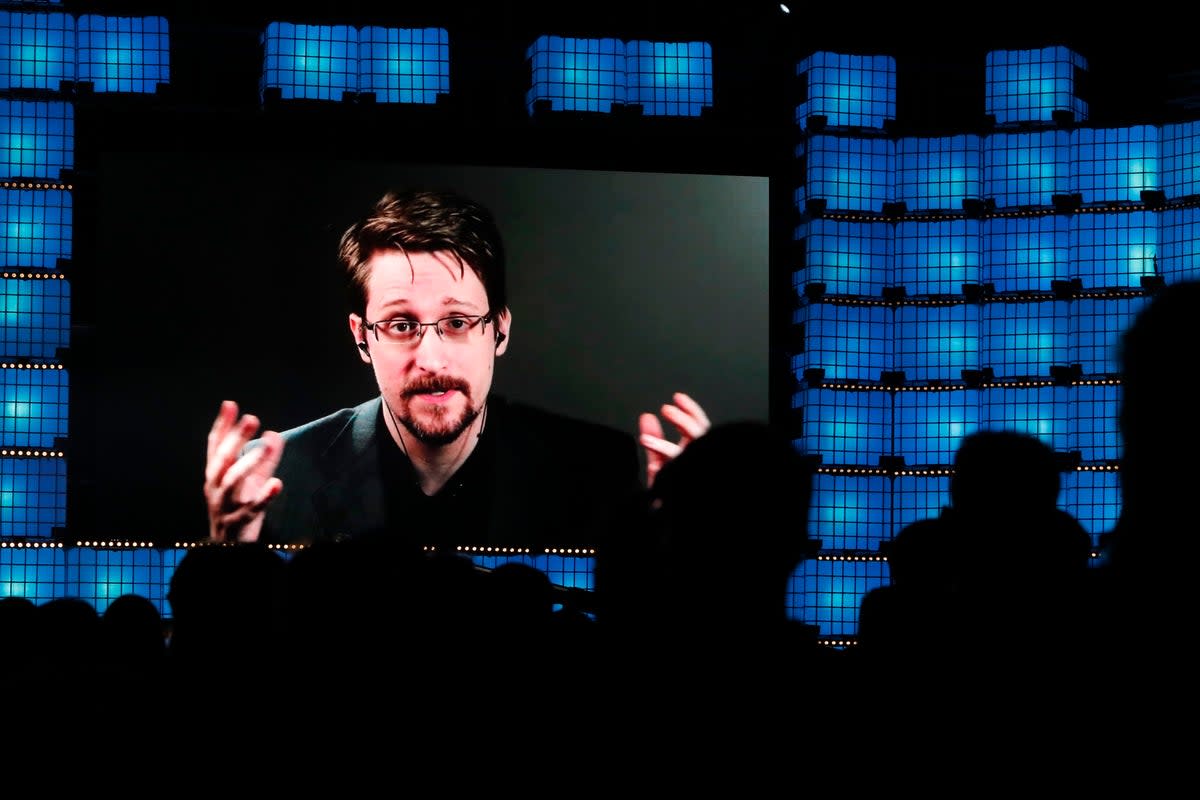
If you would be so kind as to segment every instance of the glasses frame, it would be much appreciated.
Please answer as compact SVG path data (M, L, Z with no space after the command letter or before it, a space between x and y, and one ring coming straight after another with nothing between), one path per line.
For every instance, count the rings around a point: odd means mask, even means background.
M433 327L436 331L440 340L447 341L441 324L453 319L461 319L470 321L467 333L478 324L484 329L488 323L494 321L491 310L482 315L460 314L454 314L429 322L403 318L394 318L372 321L363 320L362 326L373 334L377 342L387 345L403 345L415 347L422 341L425 331L428 327ZM411 342L407 342L381 338L378 331L378 325L392 322L404 322L416 325L417 335Z

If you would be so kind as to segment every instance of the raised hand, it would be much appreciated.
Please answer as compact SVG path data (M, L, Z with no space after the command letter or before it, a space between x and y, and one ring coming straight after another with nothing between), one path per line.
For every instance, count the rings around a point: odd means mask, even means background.
M249 542L258 540L261 531L266 505L283 489L281 480L274 476L284 445L283 437L276 431L265 431L260 438L260 443L242 454L243 449L259 430L260 420L249 413L238 418L238 405L232 401L224 401L208 435L204 488L210 527L210 540L214 542Z
M660 414L676 428L680 435L677 442L667 441L663 427L657 415L647 412L638 416L639 440L646 453L647 461L646 486L650 487L662 466L675 457L691 442L709 430L711 423L703 408L687 394L676 392L673 396L673 403L661 405Z

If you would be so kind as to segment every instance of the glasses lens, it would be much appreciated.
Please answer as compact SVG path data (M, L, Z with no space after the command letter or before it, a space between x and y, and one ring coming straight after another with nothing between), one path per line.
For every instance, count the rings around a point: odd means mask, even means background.
M438 322L439 330L443 337L449 339L460 339L465 338L471 329L480 318L476 317L453 316L444 318Z

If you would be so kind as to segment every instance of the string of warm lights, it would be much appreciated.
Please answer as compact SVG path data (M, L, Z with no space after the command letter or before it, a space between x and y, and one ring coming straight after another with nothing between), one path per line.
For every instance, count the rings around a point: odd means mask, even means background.
M42 279L57 280L66 280L66 276L62 273L48 272L11 272L5 271L0 273L0 277L7 279L34 280Z
M73 185L68 183L47 182L37 181L17 181L7 180L0 182L0 187L7 189L53 190L58 190L73 191Z
M60 363L34 363L19 361L14 362L0 362L0 368L15 369L61 370L64 369L64 365Z
M30 458L64 458L66 452L49 449L13 449L5 448L0 450L0 456L7 457Z
M843 465L833 466L817 465L816 470L819 474L830 475L842 475L860 477L952 477L955 473L953 467L946 466L911 468L896 468ZM1077 464L1068 471L1085 472L1120 472L1119 463L1107 462L1100 464Z

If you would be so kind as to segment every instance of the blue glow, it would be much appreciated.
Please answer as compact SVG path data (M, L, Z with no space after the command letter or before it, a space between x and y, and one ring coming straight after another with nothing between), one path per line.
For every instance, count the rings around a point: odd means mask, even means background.
M82 15L77 21L77 76L80 81L90 82L95 92L155 93L159 85L170 83L170 49L168 23L164 17L111 17L95 15Z

